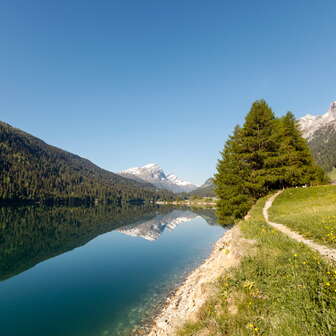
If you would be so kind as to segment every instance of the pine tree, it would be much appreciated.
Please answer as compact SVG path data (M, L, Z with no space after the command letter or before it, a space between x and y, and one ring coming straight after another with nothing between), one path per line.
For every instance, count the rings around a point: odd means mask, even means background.
M316 165L306 141L302 136L297 124L297 122L294 116L290 111L284 117L279 120L279 126L278 130L279 134L279 163L282 179L280 187L289 187L305 185L316 184L325 182L325 175L322 169Z
M281 119L276 119L271 109L263 99L253 103L242 128L236 127L234 133L226 143L217 166L217 172L214 179L216 193L219 199L217 212L222 224L232 223L235 218L241 218L246 214L250 207L257 199L266 195L271 191L279 188L311 184L319 184L326 181L325 175L322 169L315 164L306 141L302 137L295 120L293 114L289 113Z
M221 158L218 162L217 167L217 172L214 177L215 191L219 198L217 210L217 214L222 224L231 224L235 218L240 218L244 216L253 203L253 200L244 186L244 182L247 178L248 172L246 162L243 161L239 155L241 143L241 136L240 138L241 129L237 126L233 134L226 143L224 149L221 153Z
M244 182L245 186L249 191L253 198L256 199L268 193L277 183L277 175L275 172L275 166L271 163L278 154L278 144L275 137L276 121L275 117L271 109L264 100L260 100L253 103L251 109L247 115L241 133L241 139L242 145L239 154L242 160L246 162L249 170L248 178Z

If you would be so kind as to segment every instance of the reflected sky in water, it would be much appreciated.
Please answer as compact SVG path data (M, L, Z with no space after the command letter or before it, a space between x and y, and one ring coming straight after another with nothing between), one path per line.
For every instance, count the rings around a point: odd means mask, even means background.
M210 253L212 245L225 231L222 227L215 225L215 217L211 210L194 211L161 207L141 207L122 209L105 207L100 209L94 208L65 209L67 208L43 209L38 208L0 209L0 278L0 322L2 333L7 336L101 336L130 335L132 329L150 317L155 309L161 304L168 293L180 283L187 273L195 267Z

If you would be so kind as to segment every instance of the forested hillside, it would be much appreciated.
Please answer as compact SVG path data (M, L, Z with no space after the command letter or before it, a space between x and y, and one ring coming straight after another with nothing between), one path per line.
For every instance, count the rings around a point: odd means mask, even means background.
M49 145L37 138L0 121L0 203L25 202L35 202L43 204L74 204L79 203L92 204L101 202L118 204L128 201L171 199L175 196L171 193L166 191L158 190L150 184L141 183L127 179L98 167L88 160L55 147Z
M193 191L191 191L188 195L200 197L215 197L216 195L214 189L214 185L213 180L214 179L210 178L209 179L205 181L205 183Z

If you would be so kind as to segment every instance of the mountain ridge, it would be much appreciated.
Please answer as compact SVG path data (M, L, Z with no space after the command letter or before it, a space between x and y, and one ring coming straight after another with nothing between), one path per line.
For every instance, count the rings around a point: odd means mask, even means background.
M301 118L299 120L300 129L301 129L303 137L307 139L308 141L312 139L314 136L315 132L319 130L321 128L327 126L331 124L335 125L335 129L336 127L336 101L334 101L330 104L329 108L325 114L319 115L314 115L308 114Z
M309 114L303 117L298 120L299 126L302 132L303 137L306 138L315 160L319 165L327 171L331 171L336 165L336 101L333 101L330 105L326 113L321 115L311 115Z
M190 182L180 179L176 175L172 174L166 174L162 168L158 164L154 163L150 163L143 166L130 168L119 172L119 175L138 181L143 181L151 184L160 189L165 189L175 193L185 192L189 192L196 189L197 185L193 184Z

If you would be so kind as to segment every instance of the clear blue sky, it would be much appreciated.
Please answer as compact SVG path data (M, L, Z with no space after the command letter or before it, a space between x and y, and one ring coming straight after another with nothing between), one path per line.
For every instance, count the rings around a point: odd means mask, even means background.
M263 0L208 0L171 0L167 1L151 0L57 0L1 0L0 8L0 119L37 136L49 143L88 158L103 168L115 171L152 162L158 163L167 171L199 184L214 173L219 151L235 125L242 122L253 100L265 98L279 116L289 110L298 115L324 113L331 101L336 99L336 0Z

